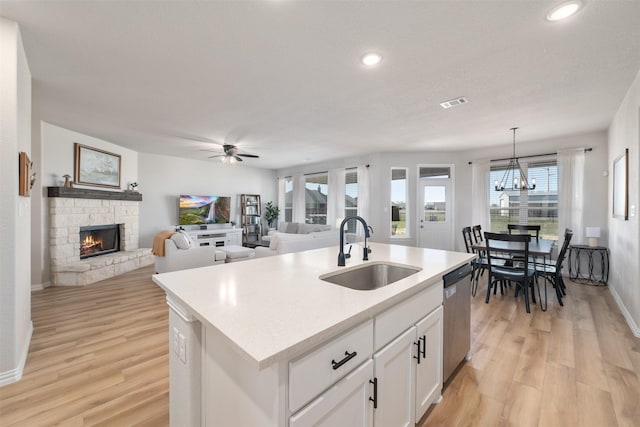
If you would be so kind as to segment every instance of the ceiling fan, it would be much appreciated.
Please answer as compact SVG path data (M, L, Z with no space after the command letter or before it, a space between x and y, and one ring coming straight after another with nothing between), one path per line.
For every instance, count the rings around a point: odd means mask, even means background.
M227 144L223 145L224 154L215 155L213 156L209 156L209 158L214 158L221 157L221 161L224 163L234 163L237 161L241 162L244 160L240 157L253 158L259 158L259 155L250 154L238 153L238 149L235 145Z

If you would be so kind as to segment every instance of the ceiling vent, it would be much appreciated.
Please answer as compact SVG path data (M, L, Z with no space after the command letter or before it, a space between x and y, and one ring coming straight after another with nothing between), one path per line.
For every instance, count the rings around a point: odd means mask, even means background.
M460 97L458 98L442 102L439 104L443 107L441 108L447 109L451 107L459 105L468 103L469 102L466 97Z

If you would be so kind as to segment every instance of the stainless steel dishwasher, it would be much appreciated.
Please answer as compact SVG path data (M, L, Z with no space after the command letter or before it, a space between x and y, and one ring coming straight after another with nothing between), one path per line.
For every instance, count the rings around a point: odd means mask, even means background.
M468 358L470 347L470 277L472 269L469 263L443 276L444 288L443 310L444 314L443 327L444 331L443 344L443 379L445 383L463 359Z

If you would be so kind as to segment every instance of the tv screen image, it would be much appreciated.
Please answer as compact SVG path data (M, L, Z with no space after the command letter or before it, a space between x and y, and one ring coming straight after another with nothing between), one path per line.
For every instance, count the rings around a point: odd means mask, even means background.
M179 225L214 224L230 223L230 211L231 197L213 196L180 195L179 208Z

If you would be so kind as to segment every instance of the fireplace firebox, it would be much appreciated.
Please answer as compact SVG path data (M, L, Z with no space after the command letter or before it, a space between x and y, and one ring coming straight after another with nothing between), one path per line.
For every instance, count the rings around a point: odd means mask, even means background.
M111 224L109 225L103 225L80 227L80 259L83 259L120 251L120 228L119 224Z

